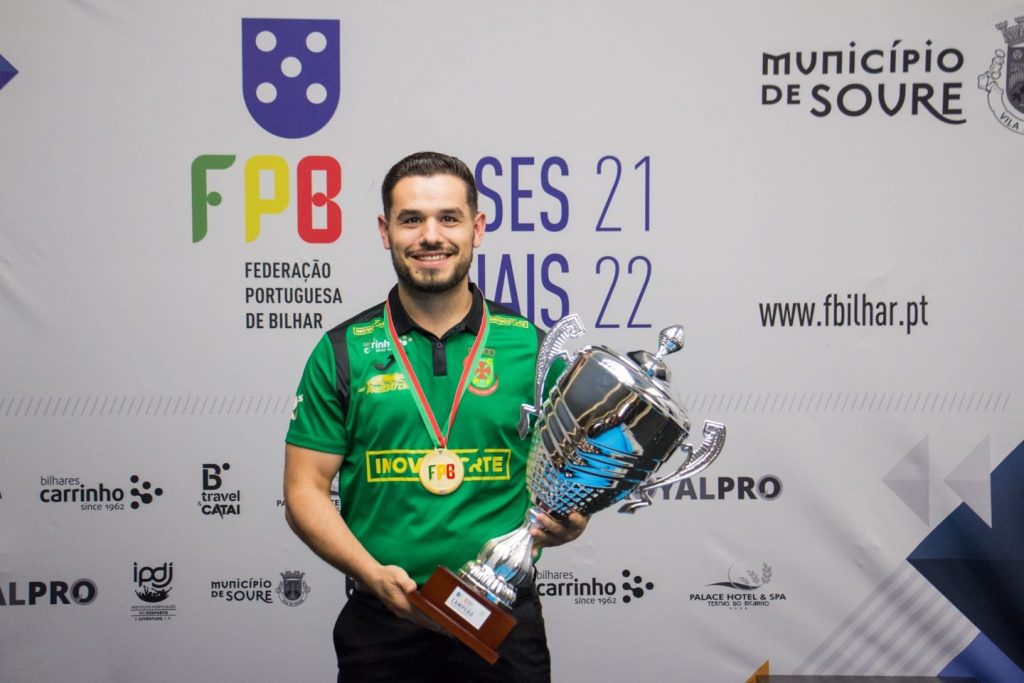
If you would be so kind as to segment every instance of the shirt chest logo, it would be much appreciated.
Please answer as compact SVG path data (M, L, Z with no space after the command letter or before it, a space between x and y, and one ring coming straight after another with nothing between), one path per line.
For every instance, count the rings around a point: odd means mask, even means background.
M479 396L487 396L494 393L498 387L498 379L495 369L495 350L485 348L471 371L468 391Z
M377 374L369 378L364 386L358 389L358 393L375 394L380 394L398 391L409 391L409 386L405 377L402 373Z

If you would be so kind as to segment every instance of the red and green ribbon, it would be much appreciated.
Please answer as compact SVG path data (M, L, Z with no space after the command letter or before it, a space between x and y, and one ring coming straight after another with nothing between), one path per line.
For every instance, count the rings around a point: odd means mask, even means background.
M423 421L437 448L447 448L448 439L462 398L467 388L469 378L482 353L490 325L486 301L482 304L483 311L479 329L469 354L469 361L465 366L458 384L448 418L443 431L437 421L410 361L400 341L394 324L389 301L385 305L387 337L399 360L404 374L413 390L411 394Z

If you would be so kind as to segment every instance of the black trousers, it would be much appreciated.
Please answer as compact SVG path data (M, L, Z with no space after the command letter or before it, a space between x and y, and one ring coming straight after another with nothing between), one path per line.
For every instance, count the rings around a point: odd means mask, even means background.
M393 615L378 599L367 593L356 592L351 595L336 621L333 636L339 667L338 683L360 683L364 681L385 681L392 683L507 681L544 683L550 680L550 660L540 600L532 589L518 599L512 611L518 623L500 648L501 658L492 666L454 638L425 629Z

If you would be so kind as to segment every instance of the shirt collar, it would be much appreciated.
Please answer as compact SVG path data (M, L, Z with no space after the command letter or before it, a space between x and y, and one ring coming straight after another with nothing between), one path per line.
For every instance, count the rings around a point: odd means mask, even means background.
M468 286L472 294L472 302L470 310L462 320L445 333L444 337L459 331L467 331L475 335L479 333L483 311L484 301L482 293L475 284L469 281ZM429 336L434 336L422 328L413 321L402 305L398 293L398 288L396 284L389 293L388 300L390 304L395 330L399 335L408 333L411 329L416 329Z

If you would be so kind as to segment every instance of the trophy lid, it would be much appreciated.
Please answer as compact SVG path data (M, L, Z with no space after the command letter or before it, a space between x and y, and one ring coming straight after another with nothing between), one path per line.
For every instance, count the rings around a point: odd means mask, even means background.
M656 368L655 374L651 374L639 363L628 355L624 355L603 346L587 346L580 352L589 355L592 361L597 363L621 385L640 398L643 402L679 425L684 435L689 432L689 421L685 410L681 404L675 399L671 384L667 381L668 375L667 370L659 357L645 352L644 366L653 361ZM659 374L666 379L658 378Z

